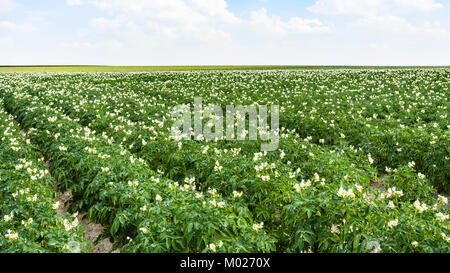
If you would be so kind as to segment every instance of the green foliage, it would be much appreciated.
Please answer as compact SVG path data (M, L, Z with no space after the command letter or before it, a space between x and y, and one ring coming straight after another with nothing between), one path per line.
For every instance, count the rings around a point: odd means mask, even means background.
M54 182L46 169L41 155L36 150L29 140L25 141L20 133L20 129L12 116L7 115L3 109L3 103L0 98L0 135L2 136L0 144L0 200L1 204L0 215L0 252L86 252L87 243L83 238L83 231L73 216L67 215L61 217L57 216L56 208L60 205L55 200L56 192L52 190Z
M108 227L104 235L113 237L124 252L436 252L449 252L449 210L442 193L450 191L449 132L448 115L449 69L363 70L358 69L277 71L205 71L201 72L8 74L0 75L0 96L4 99L5 109L13 115L29 133L30 145L37 145L49 163L51 176L61 183L61 189L73 191L71 211L87 211L89 218ZM171 108L180 104L192 105L194 97L203 97L203 104L229 105L270 104L280 105L280 143L278 151L260 154L260 141L178 141L171 138ZM17 176L14 162L2 167L7 176Z

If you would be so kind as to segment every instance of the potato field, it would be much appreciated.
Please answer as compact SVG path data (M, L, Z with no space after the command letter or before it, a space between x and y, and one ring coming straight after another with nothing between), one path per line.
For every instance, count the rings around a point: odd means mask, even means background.
M98 240L109 239L120 252L143 253L274 253L359 253L450 252L450 224L448 199L450 192L450 68L433 68L326 69L208 70L203 71L46 73L0 73L0 252L90 252L93 244L86 239L81 215L105 228ZM194 110L194 97L201 97L203 105L213 104L225 109L227 105L279 105L279 128L274 128L280 139L275 151L261 151L262 139L229 140L224 137L208 141L201 138L173 138L171 129L175 119L171 109L180 104ZM203 125L216 118L205 110L202 119ZM71 198L64 204L59 197L70 190ZM61 207L67 207L63 214L58 211Z

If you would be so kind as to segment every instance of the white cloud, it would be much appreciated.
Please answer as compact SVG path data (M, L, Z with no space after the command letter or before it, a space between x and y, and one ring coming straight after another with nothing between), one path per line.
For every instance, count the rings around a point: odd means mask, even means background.
M385 8L385 4L391 0L317 0L313 6L307 8L310 12L322 14L337 15L363 15L376 13L380 10Z
M112 12L113 10L113 3L111 1L97 0L90 0L89 3L100 9L107 10L107 11Z
M178 37L177 32L177 30L175 27L171 27L161 24L150 22L146 26L157 34L164 37L173 39Z
M313 6L306 8L311 12L316 13L334 15L348 15L357 17L353 25L367 29L376 29L399 34L414 35L426 35L431 37L447 39L448 35L447 30L437 23L423 23L419 25L409 22L410 17L402 17L395 14L398 12L404 13L408 11L429 12L444 6L434 0L317 0Z
M19 5L16 1L12 0L0 0L0 13L7 12L8 12L15 9L15 8L19 7Z
M51 14L47 11L35 10L29 10L26 12L26 16L22 17L22 21L32 22L35 24L47 22L48 18L50 15Z
M416 9L422 11L430 11L441 8L444 6L440 3L435 2L435 0L395 0L396 4L403 7L412 9Z
M80 6L82 4L81 0L66 0L66 3L71 6Z
M203 26L187 25L183 27L183 31L191 37L193 37L200 41L207 42L226 44L228 44L232 42L232 38L231 34L211 26L205 25Z
M126 17L124 16L117 16L112 19L108 19L103 17L95 18L92 19L91 22L92 25L103 29L118 29L122 27L131 26L129 25L133 23Z
M383 43L371 43L367 46L369 46L369 48L376 50L386 50L391 48L391 45L389 43L385 43L381 42Z
M170 38L178 37L182 34L194 39L206 42L228 42L232 40L231 35L224 30L229 25L231 25L243 22L227 9L227 3L223 0L150 0L143 1L139 0L117 1L119 0L92 0L90 3L113 14L117 13L130 19L128 23L133 22L140 22L144 21L144 25L149 29L158 34ZM93 24L100 27L113 27L117 28L124 24L123 20L118 20L116 16L116 19L111 20L104 18L97 18L92 21ZM143 25L140 23L136 23L136 27ZM145 30L138 30L144 33Z
M183 23L194 23L203 22L207 19L205 16L187 6L186 3L180 0L145 0L147 1L135 0L122 1L118 0L97 0L89 2L99 8L112 12L130 13L136 16L143 17L149 19L156 20L154 19L173 21Z
M3 29L9 31L15 32L30 31L34 31L36 28L34 26L27 24L17 24L13 22L9 21L0 21L0 29Z
M220 18L224 22L232 24L241 23L242 21L238 18L231 12L227 10L227 4L225 0L190 0L191 3L197 8L201 11L207 13L209 16L216 17Z
M7 47L12 46L14 42L12 38L10 37L0 37L0 47Z
M144 46L153 46L155 42L154 36L153 38L144 30L139 25L134 22L128 17L124 15L119 15L111 19L105 18L103 17L91 19L91 25L101 31L97 35L107 36L108 34L119 35L123 40ZM152 28L148 25L152 25L149 21L146 26L151 29ZM161 28L164 26L160 25L158 26ZM154 29L156 27L153 24Z
M337 15L372 15L387 12L392 12L398 10L414 10L428 12L443 7L443 5L433 0L317 0L314 5L307 8L310 12L322 14Z
M95 47L94 44L93 44L89 42L74 42L66 43L68 42L63 42L60 44L62 47L69 48L79 48L77 49L84 48L93 48Z
M289 21L285 22L281 20L281 17L277 16L268 16L266 8L259 9L261 10L251 12L250 23L254 26L256 30L264 33L268 33L281 36L285 36L291 33L301 33L305 34L320 33L327 33L331 32L331 28L322 24L319 20L315 19L310 20L297 17L293 17L289 19Z
M413 35L424 35L433 37L438 38L445 39L449 38L449 34L447 30L441 26L438 22L432 23L427 23L420 25L414 25L409 22L405 18L388 14L388 15L371 16L358 19L355 24L358 26L367 28L376 29L392 32L400 34Z
M120 41L113 39L109 40L105 40L97 43L96 46L99 47L113 50L120 49L123 47L123 43Z
M97 49L108 49L112 50L119 49L123 47L123 43L117 40L112 39L114 40L103 40L99 42L94 43L88 42L69 42L71 43L63 42L59 45L64 48L77 49L90 49L88 50Z
M382 15L380 16L370 16L358 19L355 24L361 27L365 27L375 29L379 29L388 30L392 32L396 32L408 34L413 34L417 29L412 25L404 18L398 16L390 15Z

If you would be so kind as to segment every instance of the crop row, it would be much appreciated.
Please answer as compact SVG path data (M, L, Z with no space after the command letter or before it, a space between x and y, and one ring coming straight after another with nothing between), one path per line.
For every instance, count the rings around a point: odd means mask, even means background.
M70 215L58 216L57 210L61 204L54 199L58 195L53 189L55 183L45 166L42 156L31 143L20 134L20 128L15 120L3 110L3 102L0 98L0 199L1 204L0 215L0 248L1 252L75 252L86 251L86 242L83 238L83 230L78 224L77 218Z
M443 191L449 191L450 159L449 110L448 95L450 86L448 69L412 69L410 70L375 70L271 71L245 71L166 73L145 73L119 74L115 73L81 74L48 76L48 74L31 76L34 86L50 90L75 90L92 91L89 98L99 98L94 94L99 93L106 97L104 103L114 102L114 98L107 98L110 92L118 99L123 109L127 111L127 118L136 121L149 118L163 122L168 121L170 108L178 104L192 104L194 97L202 97L205 104L212 103L225 107L225 105L248 105L257 102L261 105L281 105L280 123L282 128L295 129L302 139L311 136L313 142L332 146L344 136L347 143L363 150L366 154L370 153L379 172L385 173L386 168L396 168L414 160L417 171L425 174L431 183Z
M20 91L7 91L3 94L8 109L18 117L25 129L30 130L30 138L39 144L46 157L50 159L50 168L53 175L61 181L63 188L71 189L74 197L73 209L86 209L90 218L109 227L110 236L117 237L119 244L124 244L122 251L168 252L177 251L186 251L197 252L210 250L210 244L221 245L220 251L250 252L255 251L268 251L273 249L273 243L263 230L254 227L248 210L223 201L221 196L213 191L204 195L196 191L192 180L181 184L166 180L148 168L144 161L134 156L121 146L113 143L112 139L103 134L97 137L94 132L66 116L56 109L45 105L37 98Z
M167 135L159 135L148 129L153 124L132 122L130 112L122 98L115 100L113 94L106 96L107 90L56 92L44 89L36 93L48 105L60 107L71 116L79 118L95 129L103 129L126 147L130 148L157 168L185 166L178 172L191 174L200 180L218 188L227 193L244 185L245 189L244 199L253 213L256 219L269 219L269 233L278 239L278 250L289 251L304 251L310 247L314 250L329 251L364 251L371 242L381 242L386 251L415 251L412 238L429 238L429 242L422 247L428 251L445 251L445 238L442 234L448 234L448 222L433 228L432 223L441 216L435 209L416 216L417 208L413 201L420 199L427 203L429 208L436 207L433 190L427 185L426 180L418 177L415 170L407 166L402 166L387 177L388 184L403 190L401 196L389 196L395 199L394 209L386 199L380 200L381 193L367 188L373 175L366 156L358 150L348 146L344 138L339 138L338 146L330 149L321 145L311 144L309 139L302 140L298 134L291 131L283 132L281 146L284 156L279 152L268 155L255 155L258 159L248 158L240 153L226 153L221 143L202 144L195 142L182 142L181 149L176 142L167 140ZM401 231L393 238L387 239L398 224L387 228L391 215L400 215L409 219L402 223ZM178 158L180 164L153 164L145 157L149 154L154 158ZM135 114L133 118L144 122L149 116ZM155 149L162 148L164 144L170 147L167 155ZM337 231L343 228L349 229L336 239ZM247 153L255 150L255 146L243 146ZM361 193L354 196L341 188ZM201 162L203 165L193 167L189 162ZM140 109L150 111L143 103ZM211 151L204 152L206 146L211 146ZM146 139L150 140L148 145L141 145ZM351 247L343 242L352 242ZM147 151L147 146L152 148L151 152ZM415 235L409 235L413 229ZM299 167L301 172L295 172ZM32 93L36 90L27 90ZM370 197L375 195L379 198Z

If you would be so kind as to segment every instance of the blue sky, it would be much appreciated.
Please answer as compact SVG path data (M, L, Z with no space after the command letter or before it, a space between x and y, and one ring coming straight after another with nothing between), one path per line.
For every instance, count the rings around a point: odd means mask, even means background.
M347 65L450 65L450 0L121 0L0 0L0 65L46 64L158 65L225 65L238 64Z

